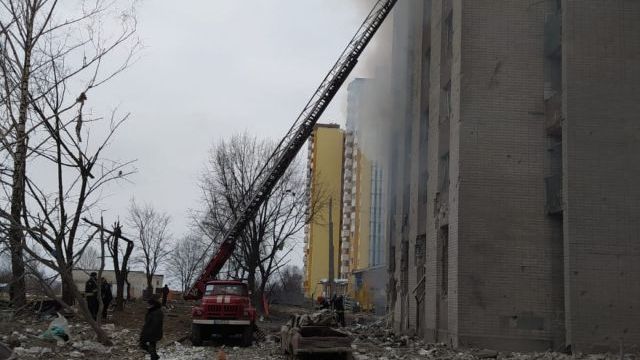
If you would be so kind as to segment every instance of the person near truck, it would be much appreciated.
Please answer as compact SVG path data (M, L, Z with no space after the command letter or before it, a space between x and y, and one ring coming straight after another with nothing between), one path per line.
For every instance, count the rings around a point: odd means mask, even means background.
M92 272L89 278L85 284L85 297L87 302L87 306L90 313L93 319L97 321L97 316L99 305L98 298L97 273Z
M144 322L140 336L139 342L142 349L149 353L151 360L158 360L159 358L156 350L157 342L160 341L163 336L163 313L161 309L162 305L153 295L147 302L148 306Z

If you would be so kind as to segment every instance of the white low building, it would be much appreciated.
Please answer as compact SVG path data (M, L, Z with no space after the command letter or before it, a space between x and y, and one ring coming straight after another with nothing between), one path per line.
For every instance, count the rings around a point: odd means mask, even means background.
M144 290L147 286L146 274L142 271L129 271L128 280L131 285L131 298L141 298ZM79 291L83 292L85 288L85 284L88 279L91 272L95 272L98 273L98 270L86 270L74 269L73 274L74 281ZM116 281L115 272L112 270L102 270L102 277L106 279L112 286L112 290L115 297L116 285ZM159 293L164 285L163 281L165 276L157 274L153 276L152 284L154 293ZM126 297L126 282L124 296Z

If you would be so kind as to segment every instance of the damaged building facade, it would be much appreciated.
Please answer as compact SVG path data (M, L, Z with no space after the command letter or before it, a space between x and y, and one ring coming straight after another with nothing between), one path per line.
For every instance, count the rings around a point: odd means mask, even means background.
M387 304L391 323L397 332L419 334L429 341L445 342L455 347L484 347L517 351L570 349L581 352L617 351L622 347L640 346L640 166L640 2L631 0L533 0L511 1L466 0L399 1L394 13L388 96L390 102L386 129L374 125L384 138L385 153L378 156L385 176L383 190L387 280Z

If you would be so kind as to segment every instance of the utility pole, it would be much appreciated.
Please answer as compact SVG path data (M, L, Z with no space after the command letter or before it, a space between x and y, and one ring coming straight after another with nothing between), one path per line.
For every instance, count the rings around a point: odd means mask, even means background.
M328 282L328 286L329 292L328 296L330 301L332 299L334 292L334 255L333 232L332 206L332 197L329 200L329 216L328 214L329 220L328 226L329 234L328 238L329 240L329 257Z

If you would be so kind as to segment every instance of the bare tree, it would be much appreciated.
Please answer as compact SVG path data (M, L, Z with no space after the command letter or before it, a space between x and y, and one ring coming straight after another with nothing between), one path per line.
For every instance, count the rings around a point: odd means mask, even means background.
M167 247L170 237L168 226L170 222L170 218L166 213L160 212L148 204L140 206L136 204L135 200L131 200L128 219L129 225L135 232L137 236L138 246L139 251L135 259L136 262L144 267L147 284L147 289L151 294L153 291L153 278L163 260L168 256L169 252Z
M311 197L314 201L309 204L305 178L298 162L294 161L273 190L269 199L264 203L238 240L238 245L232 258L225 268L226 276L246 280L253 293L254 304L261 308L264 291L272 274L287 263L287 256L292 250L304 225L313 219L322 205L323 195ZM233 136L230 140L221 142L211 150L207 166L201 180L203 195L204 211L198 223L205 234L215 243L220 240L240 211L243 203L249 199L250 191L255 191L254 187L266 174L260 170L275 146L270 141L261 141L247 134Z
M85 250L82 255L75 264L75 268L87 271L91 271L96 270L100 267L101 257L100 253L92 246L88 246Z
M111 18L116 3L99 0L84 1L73 11L55 0L0 0L0 113L0 142L0 154L11 166L0 171L3 194L0 210L0 228L7 230L12 254L12 270L16 281L12 286L12 302L17 308L24 304L24 251L60 276L64 294L59 301L68 309L75 302L79 303L79 309L104 344L109 342L107 336L91 317L84 300L73 280L72 269L88 245L95 240L96 234L81 225L81 216L90 214L97 204L104 185L114 180L124 179L132 171L130 164L107 161L102 158L103 153L116 131L128 115L120 116L114 111L109 118L106 132L89 134L104 118L90 116L91 111L85 107L93 90L124 70L138 47L135 38L135 20L128 11ZM104 68L109 54L128 45L128 58ZM103 37L102 24L115 19L122 27L110 37ZM48 295L55 298L55 293L48 288ZM39 169L28 173L27 166Z
M103 225L95 223L85 218L84 221L92 226L109 235L107 242L107 249L112 260L116 281L116 298L115 309L119 311L124 310L124 288L127 283L127 299L130 299L129 289L130 285L127 278L129 273L128 266L129 260L134 248L134 242L122 235L122 227L119 221L114 223L111 230L106 229ZM127 244L124 248L120 247L123 241Z
M270 281L268 290L271 299L283 303L298 305L304 303L304 295L302 286L303 276L301 269L295 266L288 265L281 270L277 272L278 275L274 281Z
M191 284L202 269L203 265L202 258L205 248L201 238L196 234L192 233L184 237L175 247L168 256L168 269L176 280L180 283L181 289L183 293L187 292Z

